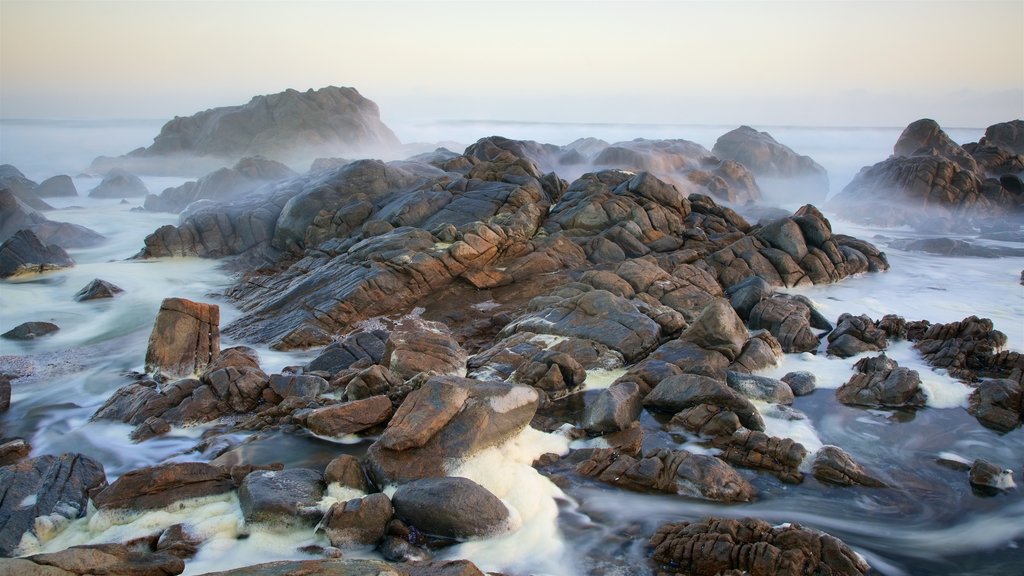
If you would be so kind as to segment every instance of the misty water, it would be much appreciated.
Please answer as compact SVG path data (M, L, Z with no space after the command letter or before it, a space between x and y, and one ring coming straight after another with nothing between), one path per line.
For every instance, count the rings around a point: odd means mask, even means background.
M519 527L512 535L455 546L440 556L470 558L482 569L518 574L651 574L645 540L661 523L709 516L758 517L774 524L796 523L830 532L854 548L881 574L1020 574L1024 561L1024 492L1018 488L990 498L973 493L965 472L939 465L937 459L988 460L1014 470L1016 484L1024 486L1024 429L1002 434L984 428L964 410L971 388L926 365L912 346L896 343L886 352L902 365L921 371L929 407L915 412L861 409L838 404L832 391L847 380L858 357L840 360L812 354L789 355L766 375L778 377L795 369L815 372L819 389L794 403L808 418L792 421L761 405L770 434L792 437L813 450L835 443L894 487L882 489L828 487L808 475L802 485L785 485L768 474L740 470L760 492L755 503L725 506L678 496L633 493L582 479L558 487L529 465L537 455L571 449L563 435L531 432L462 464L457 473L481 482L517 510ZM29 374L14 381L11 410L0 415L0 437L23 437L31 443L33 456L77 451L102 461L109 481L130 470L167 461L213 460L225 446L235 446L220 462L242 457L249 462L321 467L341 452L360 454L372 439L346 444L295 435L223 436L213 443L200 443L216 426L175 428L167 435L133 444L127 425L88 421L91 414L136 371L141 371L149 332L161 299L173 296L220 304L222 326L240 314L222 294L233 278L216 261L195 259L130 260L150 231L177 222L177 215L131 211L137 205L85 197L100 177L83 172L94 156L119 154L149 143L163 121L72 122L0 120L0 163L11 163L36 182L58 173L72 175L80 197L48 200L57 208L46 217L84 225L108 237L101 246L70 251L75 268L0 283L0 332L28 320L52 321L62 328L54 335L27 342L0 340L0 369ZM917 231L856 227L827 212L834 230L876 243L889 256L890 271L849 278L837 284L785 290L808 296L831 322L845 312L878 318L887 314L947 323L973 315L991 318L1013 350L1024 351L1024 289L1019 285L1024 258L952 258L895 249L887 245L893 239L919 237ZM27 549L28 553L85 543L124 540L146 531L184 521L209 538L197 557L186 564L186 575L276 559L309 558L297 548L327 540L307 530L283 534L244 531L236 498L232 496L189 503L184 509L120 519L93 514ZM389 122L402 142L439 143L458 152L478 138L494 134L561 145L588 136L614 142L636 138L685 138L711 148L718 137L736 126L524 123L469 121L404 122ZM817 128L757 126L800 153L809 155L828 170L834 195L863 167L887 158L902 128ZM259 348L262 368L268 373L308 362L317 351L283 353ZM665 430L664 422L644 412L645 447L693 445ZM73 295L95 277L126 289L117 299L75 303ZM183 183L187 178L142 177L151 193ZM978 141L983 128L946 129L957 142ZM591 390L607 385L617 374L593 374ZM578 407L569 402L564 414L579 416Z

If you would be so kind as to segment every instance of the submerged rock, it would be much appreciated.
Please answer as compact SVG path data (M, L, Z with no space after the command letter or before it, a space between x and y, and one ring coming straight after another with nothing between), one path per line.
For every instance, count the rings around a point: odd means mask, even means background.
M162 302L149 339L145 362L147 371L154 372L158 371L162 375L172 377L189 377L202 371L219 353L219 307L215 305L195 302L181 298L166 298Z
M808 574L827 574L835 576L865 576L871 569L859 555L839 540L825 533L809 530L791 522L775 527L766 522L750 518L730 519L708 517L698 522L665 523L650 539L650 546L654 549L652 558L665 573L693 576L715 576L723 574L742 573L782 576L802 576Z
M33 322L25 322L0 335L0 338L4 338L14 340L32 340L38 337L45 336L59 331L59 327L55 324L48 322L35 321Z
M0 280L28 274L36 274L73 266L74 262L62 248L56 245L44 245L36 235L30 230L21 230L0 244Z

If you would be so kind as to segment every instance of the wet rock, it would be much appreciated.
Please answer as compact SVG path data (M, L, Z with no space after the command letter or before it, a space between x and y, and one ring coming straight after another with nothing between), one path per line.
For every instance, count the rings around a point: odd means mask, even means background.
M729 369L739 372L752 373L776 366L783 356L784 352L780 343L770 332L761 331L750 338L744 345L740 355L730 364Z
M844 358L853 356L864 352L881 351L889 347L886 332L878 327L875 322L865 315L855 316L845 313L838 318L836 329L828 335L828 354Z
M789 372L780 379L787 383L795 396L803 396L812 393L816 388L817 378L812 372L804 371Z
M101 463L80 454L64 454L60 456L46 455L21 461L8 466L0 467L0 556L13 557L24 535L44 539L51 537L73 520L85 515L90 495L106 486L106 477Z
M467 560L410 562L411 563L391 563L378 560L350 559L326 559L322 560L299 560L270 562L222 572L210 573L204 576L291 576L303 573L327 576L378 576L382 575L411 576L486 576L473 563Z
M788 438L773 437L759 431L749 430L740 430L729 436L721 436L713 439L712 445L722 450L718 457L736 466L753 468L768 471L786 483L799 484L803 479L803 473L799 470L807 452L804 446Z
M146 370L170 377L189 377L202 371L219 353L219 307L215 305L195 302L181 298L166 298L162 302L151 333L145 359Z
M302 526L314 526L321 518L322 514L317 505L326 490L322 475L314 470L302 468L294 468L277 471L255 471L246 476L238 490L239 501L246 523L257 523L279 529Z
M382 366L388 368L401 379L407 380L420 373L430 376L439 375L461 375L465 373L467 355L455 339L447 326L439 322L426 321L419 318L403 318L390 333L381 362Z
M639 386L634 382L622 382L613 384L600 392L595 400L586 406L582 420L582 427L590 433L599 434L621 430L625 429L638 419L643 407Z
M984 380L970 396L968 412L977 418L982 425L1000 432L1008 432L1022 425L1024 417L1024 387L1018 382L1008 379Z
M269 377L269 387L279 398L300 397L310 398L315 397L328 390L329 386L328 382L323 378L313 375L274 374Z
M729 436L744 426L735 412L712 404L700 404L680 411L673 416L669 424L670 428L680 428L694 434L707 437Z
M719 352L729 360L735 360L741 352L749 336L748 330L727 300L717 299L704 309L694 323L681 334L679 339L693 343L705 349Z
M858 361L854 366L856 373L836 391L836 398L844 404L886 408L920 408L926 404L926 397L920 387L921 381L919 372L901 367L883 354L879 356L864 358Z
M731 304L743 321L749 320L751 310L759 303L773 294L774 288L759 276L751 276L729 287L725 292Z
M121 288L109 282L97 278L93 280L74 295L74 299L79 302L97 299L112 298L117 294L125 291Z
M6 240L19 230L30 228L35 225L48 221L44 215L24 202L11 190L0 185L0 241Z
M14 234L0 245L0 279L4 279L29 274L36 274L74 266L74 262L62 248L56 245L44 245L34 233L29 230L20 230Z
M825 446L817 452L812 467L812 472L815 478L822 482L842 486L886 487L885 483L869 474L858 464L852 458L848 453L835 446Z
M324 371L335 374L351 366L362 359L368 359L371 364L379 364L383 358L388 337L388 333L383 330L377 329L373 330L357 330L347 335L339 341L329 345L306 367L310 371Z
M934 324L924 321L906 323L906 339L916 342L914 346L931 365L948 371L951 376L973 382L980 377L1011 378L1024 371L1024 354L1010 350L1003 350L1007 341L1006 334L994 329L991 319L970 316L960 321L943 324Z
M746 397L727 386L724 381L716 380L705 376L683 373L664 379L643 399L643 406L650 410L677 413L685 409L705 404L711 405L736 414L744 426L751 430L764 430L764 423L755 407Z
M119 168L114 168L108 171L100 183L89 192L89 196L95 198L118 198L145 197L149 192L142 180L137 176Z
M387 526L395 511L390 498L380 492L363 497L333 504L320 522L318 529L325 532L332 545L341 548L373 546L384 537Z
M41 198L62 197L78 197L78 192L70 176L66 175L56 175L40 182L35 191L36 195Z
M668 574L685 574L691 576L712 576L731 573L768 574L780 576L800 576L806 574L828 574L836 576L863 576L871 570L859 555L839 540L825 533L810 530L793 523L774 527L766 522L752 518L730 519L708 517L698 522L665 523L651 538L650 545L654 550L651 558Z
M7 466L18 462L28 457L31 451L31 446L24 438L5 438L0 441L0 466Z
M388 421L392 414L392 402L385 396L374 396L369 398L323 407L310 412L304 419L306 428L315 434L328 437L336 437L348 434L355 434L363 431Z
M684 450L676 451L660 449L647 453L641 460L625 455L619 455L608 449L597 449L588 454L589 458L576 465L577 472L623 488L643 491L652 490L723 502L745 502L753 500L755 489L731 467L720 459L710 456L694 454Z
M45 336L59 331L59 327L55 324L48 322L35 321L37 322L25 322L0 335L0 337L12 340L32 340L38 337Z
M369 474L378 485L443 475L447 460L467 458L481 450L498 444L519 433L531 421L539 401L538 393L530 387L449 377L433 377L406 397L381 436L368 450L366 464Z
M162 418L158 417L149 417L135 428L130 434L130 438L135 442L140 442L151 438L169 433L172 430L170 424Z
M806 304L797 299L782 297L771 297L760 300L751 310L748 319L748 326L752 329L766 329L776 338L785 353L811 352L816 351L819 345L818 336L813 332L811 323L812 311Z
M636 382L644 395L666 378L683 373L701 375L716 380L724 381L729 362L720 352L705 349L691 342L676 339L668 341L627 371L619 380Z
M38 554L21 558L0 561L0 574L9 575L44 576L85 576L97 574L112 576L172 576L182 573L186 566L182 559L168 552L153 552L124 544L111 543L78 546L74 546L58 552Z
M739 392L748 398L775 404L791 405L794 400L794 395L787 383L768 377L729 371L727 375L727 383L729 387Z
M992 496L1002 492L1014 489L1016 485L1013 479L1013 471L1009 469L1004 469L983 459L977 459L971 466L969 474L969 480L973 490L979 495Z
M347 454L343 454L330 461L325 469L323 476L325 484L339 483L341 486L358 490L364 493L368 491L368 484L364 473L358 459L353 456Z
M521 364L511 376L509 382L530 386L540 392L544 401L562 398L583 388L586 377L586 370L571 355L554 350L542 350Z
M180 500L221 494L233 490L235 486L229 471L223 468L200 462L182 462L165 464L133 470L124 474L93 498L96 508L103 510L115 509L148 510L164 508Z
M788 147L778 142L768 132L760 132L748 126L742 126L719 137L712 149L713 154L719 158L736 161L744 165L755 174L762 189L769 195L777 194L790 202L794 196L811 200L824 200L829 190L829 179L825 169L808 156L800 155ZM775 183L776 178L784 181Z
M332 385L344 383L345 397L348 401L363 399L378 395L387 395L394 403L405 397L402 392L405 383L391 371L379 365L374 365L353 374L349 378L345 377L332 381Z
M507 326L499 333L499 337L506 337L519 332L531 332L537 334L547 334L593 340L621 353L627 361L633 361L644 356L657 345L660 332L658 324L638 310L636 306L625 299L603 290L592 290L557 302L537 312L520 317Z
M462 540L493 536L509 530L510 513L502 501L484 487L469 479L458 477L438 477L421 479L400 485L392 498L395 515L419 530L431 535Z
M202 536L190 532L188 528L183 524L174 524L166 529L160 534L156 544L156 552L162 552L167 553L184 560L195 556L203 542Z
M11 382L11 378L7 375L0 373L0 412L6 411L10 408L11 402L11 393L12 389Z

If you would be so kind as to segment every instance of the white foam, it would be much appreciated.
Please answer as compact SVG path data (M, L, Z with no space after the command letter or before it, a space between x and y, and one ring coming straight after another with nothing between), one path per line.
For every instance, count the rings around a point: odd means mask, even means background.
M618 379L627 372L627 368L622 368L610 370L598 368L586 371L585 387L589 390L597 390L606 389Z
M776 437L792 439L805 447L810 455L820 449L824 444L812 422L807 417L795 419L788 417L794 413L799 414L799 411L791 409L783 411L778 410L775 405L755 400L751 400L762 416L765 426L765 434Z
M327 512L333 504L340 502L344 502L365 497L366 493L361 490L343 485L338 482L332 482L327 485L326 495L316 504L322 511Z
M533 388L526 386L514 386L503 394L499 396L493 396L488 399L488 403L494 411L501 414L506 413L521 407L537 400L538 396L537 392Z

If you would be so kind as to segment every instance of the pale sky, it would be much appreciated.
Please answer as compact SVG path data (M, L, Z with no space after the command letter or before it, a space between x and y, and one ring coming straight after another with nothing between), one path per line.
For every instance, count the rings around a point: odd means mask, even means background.
M334 85L352 86L380 105L385 120L441 119L787 125L901 126L920 117L933 117L945 126L979 126L1024 116L1024 2L735 1L701 2L309 2L205 1L67 2L0 0L0 118L165 118L248 101L253 95Z

